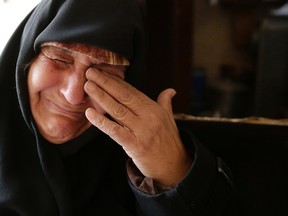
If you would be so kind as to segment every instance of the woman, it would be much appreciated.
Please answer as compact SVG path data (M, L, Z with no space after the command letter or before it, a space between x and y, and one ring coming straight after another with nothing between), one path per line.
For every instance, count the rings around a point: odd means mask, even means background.
M1 98L6 98L1 106L0 165L0 215L56 216L89 215L170 215L219 214L223 215L231 194L231 187L217 170L216 158L201 145L197 143L189 133L179 132L173 117L171 101L176 92L172 89L167 89L160 94L156 103L138 90L141 79L145 72L145 35L143 9L137 0L55 0L47 1L43 0L22 22L13 35L2 53L0 63Z

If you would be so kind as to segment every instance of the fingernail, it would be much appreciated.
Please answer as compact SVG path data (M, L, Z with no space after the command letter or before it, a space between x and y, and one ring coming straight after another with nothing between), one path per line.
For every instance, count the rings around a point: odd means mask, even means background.
M96 84L93 82L89 80L85 83L85 86L84 84L85 89L89 90L93 90L96 89Z

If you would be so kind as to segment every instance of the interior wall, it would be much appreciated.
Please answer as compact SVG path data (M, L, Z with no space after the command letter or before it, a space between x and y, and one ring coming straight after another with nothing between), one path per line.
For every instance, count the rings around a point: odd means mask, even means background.
M224 64L235 66L236 68L251 67L249 59L242 53L241 49L238 49L235 39L236 23L233 22L235 16L232 11L223 8L219 5L211 5L208 0L194 0L194 26L193 57L194 67L205 67L206 71L206 76L208 83L213 84L218 79L220 66ZM243 29L245 26L241 25Z
M215 1L209 0L194 0L193 15L193 39L192 48L193 52L192 87L191 113L195 115L223 117L245 117L253 115L255 79L256 79L259 41L259 32L263 18L269 14L271 7L255 7L257 6L227 8Z

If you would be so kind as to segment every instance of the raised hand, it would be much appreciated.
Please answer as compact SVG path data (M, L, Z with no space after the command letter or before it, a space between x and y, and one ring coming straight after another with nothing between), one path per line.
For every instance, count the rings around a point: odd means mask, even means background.
M92 124L108 135L120 145L121 145L127 154L133 161L144 176L149 177L162 184L168 186L176 186L185 175L191 167L192 162L183 145L174 119L171 101L176 92L172 89L167 89L160 93L156 102L123 80L123 79L96 69L91 68L86 71L87 82L84 87L86 92L94 103L101 107L113 120L110 119L102 113L91 107L86 110L86 117Z

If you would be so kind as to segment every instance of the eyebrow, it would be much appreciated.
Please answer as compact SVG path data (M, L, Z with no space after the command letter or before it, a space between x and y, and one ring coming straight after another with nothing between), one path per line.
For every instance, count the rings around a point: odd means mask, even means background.
M101 62L107 63L109 65L118 65L129 66L130 64L129 60L125 57L118 54L114 52L107 50L91 45L83 44L84 43L70 42L57 42L53 41L55 42L45 42L40 46L53 46L53 47L65 49L70 50L77 53L84 54Z
M62 57L66 60L73 62L75 58L73 55L73 53L84 55L91 60L91 65L93 65L106 68L106 67L113 68L117 68L117 69L125 72L127 68L127 66L123 65L115 65L104 62L101 61L92 57L79 52L68 49L47 45L49 46L44 46L40 49L44 52L45 55L49 54L48 55L47 57L51 58L55 57L52 55L55 55Z
M72 56L72 52L69 50L59 48L50 46L45 46L41 48L41 51L45 53L43 54L49 55L46 57L52 57L50 58L56 57L55 55L59 56L72 61L74 60L74 57Z
M122 68L127 68L126 66L122 65L116 65L107 63L92 57L83 53L68 49L54 46L48 45L47 46L43 46L42 49L44 49L44 53L53 54L62 56L62 57L67 59L68 56L69 58L68 60L74 61L75 57L74 55L76 54L79 55L84 55L88 58L89 58L92 64L94 65L105 66L109 66ZM52 58L54 57L52 56L47 56Z

